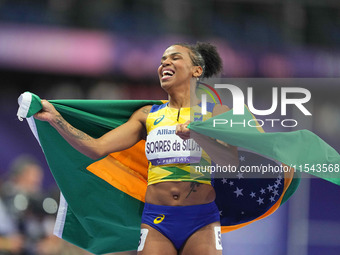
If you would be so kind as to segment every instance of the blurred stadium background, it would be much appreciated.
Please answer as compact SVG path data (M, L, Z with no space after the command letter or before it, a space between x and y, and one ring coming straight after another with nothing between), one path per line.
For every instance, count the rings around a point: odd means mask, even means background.
M1 140L0 159L0 171L2 183L6 181L11 162L19 156L28 153L35 156L41 162L44 172L43 188L47 191L55 189L55 184L38 145L26 124L18 121L16 117L18 95L25 91L30 91L45 99L164 99L166 95L159 87L156 71L165 48L175 42L208 41L217 46L224 61L224 78L313 78L336 78L340 76L340 2L336 0L210 0L174 0L170 1L138 0L44 0L27 1L21 0L0 0L0 81L2 92L0 96L0 136ZM223 235L224 254L299 255L340 255L340 188L318 179L303 179L299 190L290 201L271 217L240 230ZM329 84L320 79L320 83L311 87L313 116L308 127L340 152L340 109L339 104L340 86L335 79Z

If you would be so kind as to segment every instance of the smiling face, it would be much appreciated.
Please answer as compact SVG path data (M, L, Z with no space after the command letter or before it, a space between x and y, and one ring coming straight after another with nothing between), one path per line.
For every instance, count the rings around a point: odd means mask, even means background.
M163 89L167 90L174 86L189 86L191 78L199 77L202 73L202 68L199 66L193 66L193 64L189 54L190 50L185 47L177 45L173 45L166 49L163 55L161 60L161 64L158 69L158 73L161 85Z

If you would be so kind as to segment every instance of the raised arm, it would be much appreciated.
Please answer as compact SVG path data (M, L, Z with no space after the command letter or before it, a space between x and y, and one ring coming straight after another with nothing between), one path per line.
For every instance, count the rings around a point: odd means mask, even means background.
M141 108L134 113L127 122L113 130L96 139L77 129L68 123L54 107L53 105L46 100L42 100L43 109L33 116L40 120L49 122L64 138L67 142L77 150L87 156L93 159L97 159L110 153L123 150L128 148L145 138L146 131L145 126L146 119L151 108L151 106L146 106Z

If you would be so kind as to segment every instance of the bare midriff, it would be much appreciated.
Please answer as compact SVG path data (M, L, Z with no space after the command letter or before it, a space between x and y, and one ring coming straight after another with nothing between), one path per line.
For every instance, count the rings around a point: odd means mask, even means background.
M206 204L214 201L216 196L214 189L211 185L194 182L172 181L167 181L154 184L148 186L146 193L146 202L152 204L168 206L186 206L191 205Z

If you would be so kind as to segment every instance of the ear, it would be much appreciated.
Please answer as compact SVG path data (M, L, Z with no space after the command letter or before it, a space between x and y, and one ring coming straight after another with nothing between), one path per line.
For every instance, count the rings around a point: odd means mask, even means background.
M193 66L193 72L192 76L196 78L200 77L201 76L203 72L203 68L200 66Z

